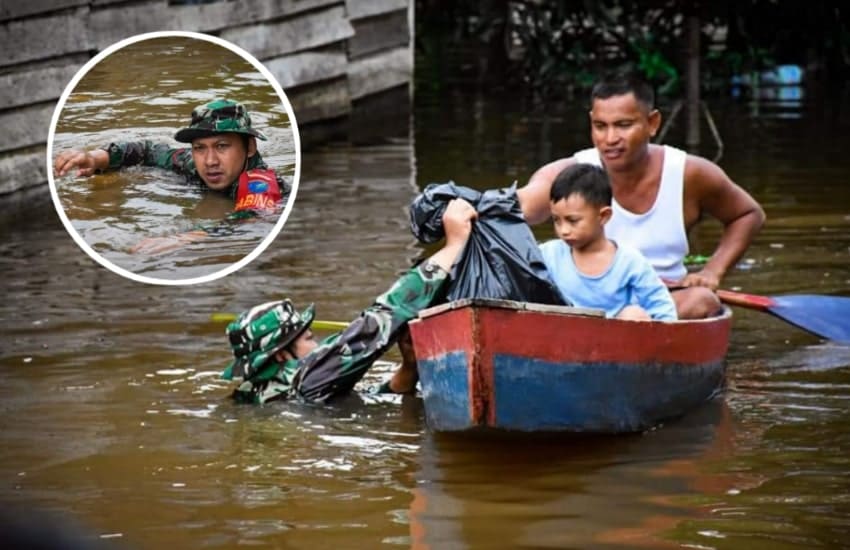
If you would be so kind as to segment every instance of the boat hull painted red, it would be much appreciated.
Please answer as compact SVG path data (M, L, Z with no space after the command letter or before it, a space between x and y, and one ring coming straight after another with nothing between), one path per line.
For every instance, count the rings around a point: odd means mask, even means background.
M543 311L536 311L534 304L487 300L464 300L427 311L410 326L417 358L428 426L440 432L488 428L525 431L558 431L612 433L643 431L664 420L680 416L718 393L724 385L726 354L731 323L730 310L714 319L670 323L621 321L574 313L573 309L542 306Z

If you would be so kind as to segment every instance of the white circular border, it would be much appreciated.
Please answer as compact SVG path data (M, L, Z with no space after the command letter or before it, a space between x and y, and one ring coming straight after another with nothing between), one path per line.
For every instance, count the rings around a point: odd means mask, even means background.
M301 155L300 138L296 118L288 99L282 88L276 79L266 67L252 55L236 45L217 37L200 33L179 31L160 31L136 35L117 42L106 48L90 60L76 73L63 92L52 115L47 144L47 171L51 195L57 212L67 231L77 244L82 249L94 260L114 273L138 282L157 285L189 285L214 281L240 269L252 261L268 247L282 229L292 210L299 186L301 166ZM230 50L249 62L263 74L277 93L288 115L292 131L295 150L295 167L290 194L284 209L274 227L259 245L242 259L225 268L207 275L186 279L161 279L139 275L114 264L93 250L89 245L78 233L67 216L61 203L53 176L53 141L58 120L67 99L78 83L95 65L115 51L136 42L163 37L186 37L210 42Z

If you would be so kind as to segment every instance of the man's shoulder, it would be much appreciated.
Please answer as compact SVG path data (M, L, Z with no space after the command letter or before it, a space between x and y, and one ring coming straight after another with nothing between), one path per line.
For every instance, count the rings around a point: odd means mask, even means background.
M673 167L676 171L681 170L683 184L687 189L690 196L697 196L693 193L700 194L705 186L710 186L720 183L724 183L728 178L723 170L714 162L701 156L667 145L653 145L659 153L663 149L665 169Z
M573 161L579 164L590 164L598 166L602 166L601 156L598 150L594 147L584 149L574 152L571 158Z
M714 162L701 156L688 153L685 153L685 159L683 179L686 185L691 192L703 188L707 191L732 182L722 168Z
M708 170L720 170L720 167L715 162L697 154L690 153L684 150L669 146L664 146L666 151L669 151L676 155L678 155L683 159L685 170L685 175L691 174Z

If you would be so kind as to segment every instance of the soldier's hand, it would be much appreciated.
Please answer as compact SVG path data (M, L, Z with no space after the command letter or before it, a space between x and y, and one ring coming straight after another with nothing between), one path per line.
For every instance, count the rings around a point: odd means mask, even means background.
M477 219L477 213L474 207L469 203L463 199L453 199L449 203L442 217L443 225L446 235L447 244L458 242L465 243L471 231L472 225L472 220Z
M92 175L97 169L102 168L99 157L106 154L104 150L84 151L72 149L59 154L55 159L53 167L54 171L54 177L64 176L72 170L77 169L77 175L86 177ZM106 158L108 163L108 155Z
M455 260L464 248L471 232L472 226L472 220L477 218L477 213L472 205L462 199L453 199L448 205L442 217L443 226L446 237L445 245L430 258L431 262L441 267L444 271L449 272Z

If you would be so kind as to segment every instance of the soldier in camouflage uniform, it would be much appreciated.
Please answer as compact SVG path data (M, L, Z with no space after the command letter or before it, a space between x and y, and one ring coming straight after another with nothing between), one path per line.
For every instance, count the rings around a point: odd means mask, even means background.
M154 166L171 170L184 176L189 184L224 193L235 200L235 209L227 218L227 222L253 217L259 210L273 210L286 199L291 187L289 181L268 168L257 149L257 139L266 140L266 136L252 127L249 113L242 104L226 99L218 99L193 109L189 126L178 131L174 137L177 141L192 144L187 148L173 148L168 144L149 141L111 143L105 148L88 151L70 150L59 154L54 162L54 175L61 176L76 168L79 176L89 176L98 171L136 165ZM232 225L225 223L212 226L205 226L173 236L147 238L131 248L129 252L160 253L203 239L212 234L224 235L233 231Z
M98 171L141 164L169 169L186 177L187 181L216 191L224 192L235 199L238 179L241 173L250 170L268 168L258 151L256 139L267 140L266 136L252 126L249 113L242 104L228 99L218 99L193 109L189 126L178 131L174 137L179 142L192 144L190 148L173 148L168 144L149 141L110 143L107 147L90 151L70 150L59 154L54 163L54 175L61 176L76 168L79 176L88 176ZM288 192L289 183L278 177L278 184L283 195Z
M349 392L378 358L397 341L406 328L407 322L415 318L419 311L433 304L442 297L441 292L452 265L465 245L476 213L471 205L460 198L450 202L443 217L446 239L444 247L430 258L404 275L344 330L317 343L309 327L315 314L313 305L299 313L289 300L266 303L246 311L227 327L227 334L235 358L222 374L223 378L242 381L232 395L239 402L260 403L281 399L295 398L312 402L324 402L336 396ZM415 364L406 362L385 387L400 394L412 390L416 382Z

